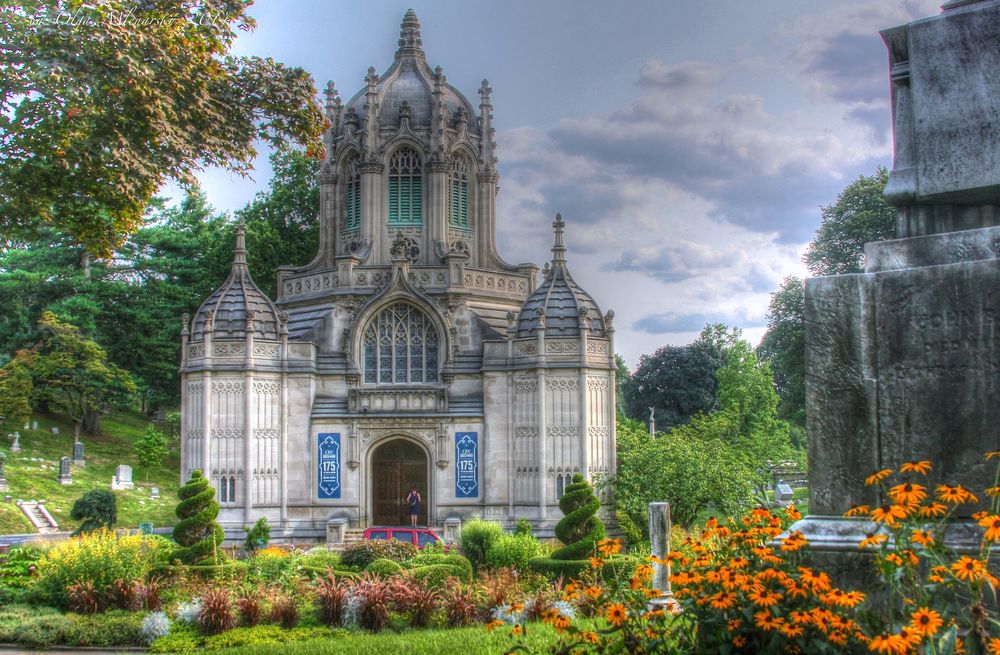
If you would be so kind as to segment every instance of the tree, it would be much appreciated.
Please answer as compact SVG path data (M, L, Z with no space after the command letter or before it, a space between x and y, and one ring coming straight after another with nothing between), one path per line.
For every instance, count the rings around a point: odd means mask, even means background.
M247 14L251 2L204 0L195 2L112 0L86 4L83 0L35 0L7 7L0 22L0 212L0 238L28 240L46 225L55 226L97 255L106 256L141 225L142 215L153 194L169 179L190 185L200 165L218 165L243 175L251 169L257 139L272 143L284 138L317 149L324 122L311 77L300 68L289 68L271 59L230 55L238 30L252 30L256 22Z
M622 416L625 409L625 402L624 395L626 386L629 382L631 375L624 359L619 354L615 354L616 372L616 392L615 396L616 400L616 414Z
M624 383L625 415L636 420L647 420L650 406L654 408L657 426L664 429L683 423L696 413L712 411L716 401L717 383L715 372L722 363L720 349L710 340L701 338L688 346L662 346L652 356L642 355L635 371Z
M758 358L770 364L774 375L776 388L779 398L779 416L800 429L805 428L805 355L804 332L804 281L791 275L784 280L781 287L771 295L767 317L768 329L757 349Z
M864 243L894 238L896 226L896 210L886 202L883 193L888 177L888 171L880 166L872 176L861 175L838 195L837 201L832 205L821 208L821 224L813 241L809 246L803 258L810 271L816 276L862 272L864 255Z
M224 532L215 520L219 511L219 506L215 499L215 490L203 476L200 470L194 470L190 480L178 490L179 502L176 509L176 514L179 520L172 533L173 539L180 547L174 551L173 557L189 564L197 564L206 560L211 556L215 562L215 555L224 538Z
M30 351L22 351L14 361L30 370L32 381L28 394L33 403L43 402L60 410L74 422L74 442L78 441L85 422L89 422L91 433L98 430L98 417L108 406L127 406L137 389L128 372L108 362L106 353L100 345L82 335L77 327L59 320L52 312L45 312L39 322L44 338Z
M262 290L271 297L276 297L277 268L284 265L304 265L314 257L318 248L319 224L319 195L317 179L320 163L301 151L283 147L275 150L270 157L273 174L267 193L260 193L243 209L237 212L237 217L246 223L246 240L248 249L252 254L249 271ZM234 239L230 236L225 242L230 245Z
M13 425L19 425L28 419L31 414L31 394L33 387L31 369L37 354L34 350L20 350L15 357L0 370L0 416L9 421Z
M71 519L84 522L73 532L74 536L82 533L91 532L101 528L111 528L117 520L117 505L116 496L109 490L98 489L89 491L75 501L71 511Z
M149 425L143 434L133 443L138 463L146 469L146 480L148 481L150 468L161 465L167 454L167 435L161 432L154 425Z

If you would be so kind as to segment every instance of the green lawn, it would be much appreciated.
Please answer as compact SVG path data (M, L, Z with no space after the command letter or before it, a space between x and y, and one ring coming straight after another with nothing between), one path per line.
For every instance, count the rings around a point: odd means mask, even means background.
M460 653L464 655L490 655L507 652L516 642L510 635L510 626L500 627L492 632L480 627L443 630L425 630L396 633L369 634L359 633L350 634L341 638L319 639L281 644L266 645L262 644L214 651L218 655L324 655L328 654L361 655L387 655L391 654L424 655L442 655L448 653ZM533 652L547 652L549 645L555 642L556 634L553 628L541 623L533 623L528 626L526 642Z
M61 418L43 415L34 417L39 423L39 430L20 430L22 451L18 453L10 453L10 442L4 437L14 429L7 425L0 447L7 453L6 476L13 500L45 500L48 510L58 522L61 529L70 530L77 526L70 518L71 507L77 498L92 489L109 489L116 467L120 464L132 465L136 489L115 492L118 502L118 527L138 527L140 522L151 521L156 527L171 526L175 520L176 492L179 486L179 455L172 452L161 466L151 469L146 482L146 471L138 466L132 444L145 430L149 422L141 416L123 413L106 416L101 423L102 436L82 435L81 440L85 445L86 466L72 468L73 485L63 486L57 482L59 458L72 455L72 426ZM31 524L14 504L0 503L0 534L33 532ZM160 500L150 500L151 486L160 487ZM59 426L60 434L55 435L50 431L53 426Z

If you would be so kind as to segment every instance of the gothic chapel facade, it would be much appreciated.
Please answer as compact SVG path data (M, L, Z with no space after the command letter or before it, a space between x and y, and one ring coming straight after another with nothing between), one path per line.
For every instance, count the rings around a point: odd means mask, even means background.
M291 539L339 538L347 528L408 523L405 496L415 486L422 496L420 524L451 528L476 515L509 525L524 517L547 535L562 515L557 500L575 472L596 479L615 471L615 370L612 320L571 277L565 257L564 222L556 216L552 262L545 266L540 283L534 264L509 265L497 254L495 200L498 187L490 86L483 80L478 110L425 61L416 14L405 14L393 64L380 76L370 67L363 88L344 104L332 84L328 84L326 153L320 176L320 243L318 255L306 266L281 268L276 302L264 295L249 278L242 226L238 229L231 275L182 326L182 478L199 468L213 482L221 508L218 520L232 539L260 517L266 517L276 537Z

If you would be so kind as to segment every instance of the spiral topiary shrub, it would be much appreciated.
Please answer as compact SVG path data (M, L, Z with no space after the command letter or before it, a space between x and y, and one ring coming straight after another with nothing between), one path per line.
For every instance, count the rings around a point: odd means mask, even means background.
M595 495L591 486L581 474L576 474L560 499L559 504L564 516L555 527L555 534L565 546L554 551L549 558L542 557L532 558L528 564L533 568L552 577L564 576L573 577L586 568L589 563L588 557L594 552L597 543L606 537L604 525L596 515L600 507L600 501Z
M176 509L176 514L179 520L173 531L173 538L181 546L174 552L173 557L189 564L214 563L213 556L224 538L223 530L215 521L219 511L219 506L215 499L215 491L199 470L194 470L190 480L178 490L179 503Z

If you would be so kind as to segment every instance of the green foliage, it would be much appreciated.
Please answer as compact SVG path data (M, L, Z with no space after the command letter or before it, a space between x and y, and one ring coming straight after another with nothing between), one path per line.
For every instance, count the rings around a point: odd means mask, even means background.
M461 555L455 554L431 554L421 553L409 561L407 564L409 568L418 568L426 566L445 565L450 566L460 571L454 576L464 581L471 581L473 574L473 568L469 559Z
M864 253L863 249L864 243L894 238L896 227L896 211L884 198L883 192L888 179L888 171L883 167L879 167L872 176L861 175L841 192L833 205L821 208L821 224L812 243L808 247L803 259L813 275L831 275L862 272Z
M564 516L555 527L555 534L565 546L553 552L550 557L559 560L576 560L586 558L593 553L597 543L605 537L604 525L596 515L600 507L600 501L596 496L591 486L581 474L575 474L570 485L566 487L563 495L558 502Z
M659 429L666 429L681 424L697 413L710 411L715 408L718 385L715 372L724 362L721 346L704 331L700 339L687 346L663 346L652 355L643 355L634 373L623 381L624 412L627 417L648 422L649 407L654 407L656 423Z
M757 349L758 358L771 366L779 399L779 416L802 430L805 426L805 398L804 283L801 279L791 276L784 279L781 287L771 295L768 314L768 330Z
M45 311L38 323L43 339L30 350L22 350L4 369L11 368L10 376L21 381L8 391L26 393L32 406L42 403L49 407L58 409L74 422L74 439L78 439L85 420L94 421L92 431L96 431L96 417L110 406L125 407L137 389L128 372L109 362L105 350L94 341L85 337L77 327L62 321L52 312ZM31 384L23 385L23 369L30 373ZM19 407L25 399L13 399L8 402Z
M80 647L109 648L123 646L136 646L142 644L141 631L144 613L121 610L112 610L104 613L82 616L69 615L73 623L72 628L64 641L58 642L64 645Z
M91 532L100 528L111 528L117 520L117 499L112 491L101 489L88 491L75 502L71 511L71 519L84 522L73 532L74 536L87 532Z
M225 648L243 647L252 649L263 645L287 643L312 639L328 639L345 636L345 632L341 630L333 630L323 627L300 627L288 630L274 625L262 625L248 628L235 628L224 633L206 638L202 647L206 650L219 650Z
M447 564L433 564L435 565L422 566L411 570L410 574L415 581L430 588L439 589L445 589L449 578L455 578L464 582L470 582L467 572L464 568Z
M380 558L389 559L401 563L408 561L417 553L417 548L412 543L408 543L397 540L364 540L348 545L341 554L341 565L361 571L375 560Z
M520 518L517 522L515 527L514 534L521 535L532 535L532 526L530 521L524 518Z
M365 567L364 571L383 577L389 577L400 574L405 569L398 563L390 559L380 558L373 561Z
M35 351L21 350L16 353L15 357L0 369L0 416L4 417L13 425L19 425L29 418L31 414L31 396L33 385L31 367L37 356Z
M176 622L171 625L169 634L154 641L150 646L150 653L191 653L200 650L202 645L202 639L194 627L186 624Z
M485 563L486 555L491 547L504 533L500 524L492 521L475 518L462 525L458 539L462 552L470 561L474 570L478 571Z
M24 589L30 585L32 572L41 554L36 548L29 546L13 546L5 553L0 553L0 588L13 588Z
M180 502L175 510L179 521L173 531L173 538L181 546L174 552L173 557L188 564L209 563L217 563L217 550L224 538L223 530L215 521L219 511L219 506L215 499L215 490L203 476L199 470L194 470L188 482L177 491Z
M542 555L542 548L537 539L530 534L518 534L505 534L498 538L491 546L486 555L485 562L489 568L513 567L519 569L525 568L529 559Z
M579 579L584 571L589 567L589 560L570 560L554 559L550 557L536 557L529 560L528 564L534 570L546 576L551 580L558 580L561 576L564 580Z
M117 580L144 580L159 559L164 544L162 539L137 534L120 536L109 530L102 528L67 540L56 545L40 557L35 575L37 589L51 602L65 607L67 603L67 588L72 585L90 583L97 591L105 591Z
M254 143L259 139L275 144L284 138L317 147L324 122L311 77L301 69L289 68L269 58L230 55L238 31L256 27L246 3L206 0L194 6L163 1L136 3L126 0L68 4L46 1L23 4L5 13L0 25L0 39L5 45L0 61L4 72L0 129L5 144L0 159L0 215L4 216L0 239L32 238L43 225L55 225L100 256L109 256L125 235L134 232L151 197L169 179L187 186L202 165L215 165L246 175L256 154ZM112 20L112 16L128 16L128 20ZM73 21L61 20L71 12Z
M305 567L328 568L337 569L341 563L340 555L332 550L320 549L322 550L313 550L306 553L300 560L301 564Z
M167 447L167 436L150 423L144 434L133 444L138 463L146 469L146 480L148 481L150 469L159 466L168 454Z
M289 555L280 556L276 554L270 554L275 549L266 549L247 559L247 580L252 583L265 584L270 584L274 583L283 584L291 582L300 570L300 562L298 557Z
M260 517L253 526L248 529L244 545L244 550L251 554L262 548L266 547L270 538L270 529L266 517Z

